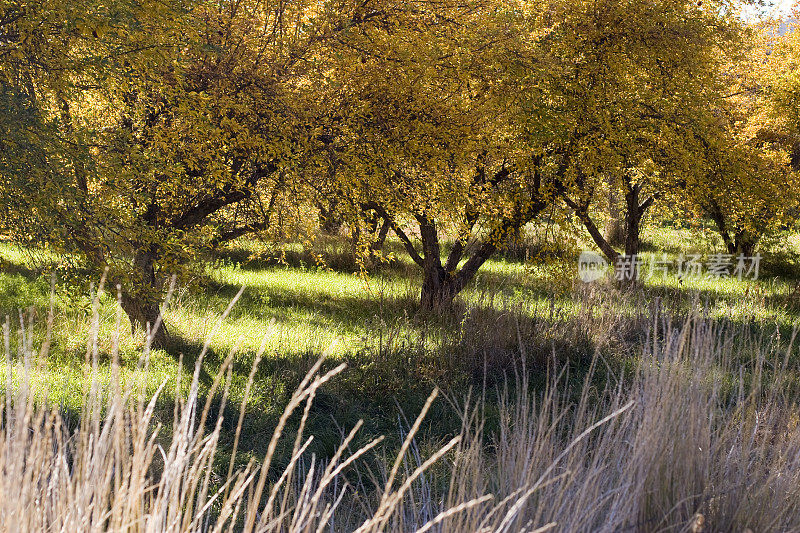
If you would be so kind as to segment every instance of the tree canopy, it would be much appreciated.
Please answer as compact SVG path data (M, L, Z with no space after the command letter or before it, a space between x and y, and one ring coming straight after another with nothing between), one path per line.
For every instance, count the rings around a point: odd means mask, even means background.
M663 199L701 211L716 223L730 251L753 251L759 231L784 224L797 209L790 197L777 195L799 170L800 132L797 32L779 37L751 29L728 2L676 0L563 0L498 2L494 0L345 0L284 2L276 0L195 0L83 2L3 0L0 9L0 189L3 199L0 225L18 241L48 245L93 273L105 270L122 288L124 308L135 328L155 324L166 273L190 274L204 250L251 233L269 237L321 207L354 225L383 219L383 237L391 228L423 273L422 307L447 307L491 255L549 207L562 208L577 218L610 260L621 253L601 233L596 217L611 192L624 198L625 254L638 254L640 225L650 206ZM154 342L166 339L163 327Z

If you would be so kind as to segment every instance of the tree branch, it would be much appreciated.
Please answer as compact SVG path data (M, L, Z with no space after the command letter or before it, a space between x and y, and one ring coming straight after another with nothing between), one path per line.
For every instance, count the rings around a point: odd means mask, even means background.
M616 263L619 254L604 237L588 213L588 206L578 203L571 199L564 193L562 197L569 208L572 208L585 227L595 243L603 253L612 263Z
M391 215L387 212L385 208L376 202L369 202L362 205L366 209L371 209L375 211L388 222L392 230L402 242L407 252L413 261L420 267L424 267L424 261L409 238Z

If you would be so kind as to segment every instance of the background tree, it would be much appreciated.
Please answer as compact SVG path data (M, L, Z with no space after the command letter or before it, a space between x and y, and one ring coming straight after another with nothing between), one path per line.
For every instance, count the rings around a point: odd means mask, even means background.
M111 279L122 286L122 304L133 326L143 328L156 323L165 273L187 273L204 247L269 227L273 207L297 200L298 185L287 186L302 160L314 157L318 131L312 119L315 99L314 76L323 70L326 43L352 26L366 23L390 7L365 2L251 2L141 3L127 18L113 24L92 45L92 53L103 60L95 76L73 75L78 92L59 96L63 104L48 115L59 117L59 136L79 154L61 165L49 161L48 168L70 168L68 173L47 172L51 186L33 193L40 237L61 252L68 253L95 272L109 267ZM166 329L160 328L152 341L158 346L166 341ZM25 185L23 178L15 184L20 191ZM117 48L124 42L124 54Z
M798 193L797 172L800 168L800 143L790 124L791 106L783 107L781 89L784 80L791 69L791 36L779 33L780 21L762 23L748 30L741 48L720 73L724 96L708 104L706 128L697 132L698 139L696 172L688 176L681 189L687 200L712 220L729 254L752 255L761 239L791 225L796 215L799 197Z
M510 237L548 205L552 198L543 175L521 154L510 112L519 90L515 77L509 76L507 56L525 40L525 19L514 5L496 2L477 1L473 2L408 3L382 26L361 27L342 42L340 61L335 68L350 81L345 88L335 82L328 87L340 110L327 121L330 143L337 155L335 180L361 212L372 212L387 222L422 273L421 306L427 309L447 308L485 262ZM448 251L443 248L445 238L455 239Z
M59 130L68 116L68 100L81 90L81 84L88 81L97 70L99 61L96 46L98 38L111 23L125 19L129 14L125 6L113 2L100 5L90 1L64 2L60 0L50 0L31 2L23 0L3 0L0 4L0 196L0 229L26 241L37 241L43 234L34 222L43 206L39 199L58 197L62 192L60 184L83 163L86 152L71 142L64 142ZM58 174L59 179L50 179Z
M708 103L716 94L715 76L727 48L734 46L741 30L739 22L718 3L590 1L575 3L552 2L532 14L543 36L527 60L526 123L531 152L544 154L543 164L563 169L555 176L562 199L582 223L597 246L613 262L620 254L602 231L596 217L609 195L621 198L625 255L635 255L639 252L642 218L659 196L693 171L692 131ZM541 135L544 117L548 118L547 135Z

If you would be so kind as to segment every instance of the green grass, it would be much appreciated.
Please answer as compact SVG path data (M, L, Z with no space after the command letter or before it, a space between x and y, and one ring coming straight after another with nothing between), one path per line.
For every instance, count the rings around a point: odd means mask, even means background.
M344 360L349 366L343 377L326 389L312 411L311 432L319 432L317 453L334 450L341 436L338 427L351 427L360 417L368 420L364 438L379 433L396 433L398 409L414 413L435 386L457 401L471 388L492 387L516 370L524 353L534 387L543 387L549 364L569 364L571 383L580 384L597 352L611 371L636 366L638 347L644 342L656 300L679 322L693 310L700 309L705 316L773 338L776 332L784 343L800 320L800 307L792 277L770 277L757 280L678 279L675 274L649 281L633 293L621 293L608 283L585 285L576 280L576 261L522 262L496 257L484 266L475 283L464 292L455 312L438 316L416 312L420 274L395 242L388 243L389 259L366 276L347 256L348 244L329 238L313 255L291 247L280 253L247 241L210 259L197 290L177 290L165 318L174 342L168 350L151 353L147 376L137 374L142 338L132 338L127 321L121 314L112 293L99 299L99 375L102 383L109 383L114 334L118 330L122 380L143 379L148 392L167 382L163 403L166 416L179 375L185 388L203 346L228 304L243 285L246 290L211 341L201 375L201 394L206 394L222 361L235 349L231 394L238 401L259 348L264 344L264 356L253 386L242 447L258 452L277 415L305 372L325 352L331 366ZM33 384L46 398L68 410L77 409L89 384L86 357L93 305L88 282L82 291L57 283L52 298L54 313L52 349L45 363L33 372ZM14 323L33 320L34 346L44 341L47 310L51 302L50 276L31 255L6 244L0 244L0 310ZM650 228L644 233L646 251L676 254L719 250L713 236L678 229ZM437 439L456 431L460 424L447 404L439 404L425 431ZM775 262L766 266L767 273L792 269ZM797 239L777 259L792 257ZM600 386L604 372L592 373ZM22 361L17 363L17 380L22 370Z

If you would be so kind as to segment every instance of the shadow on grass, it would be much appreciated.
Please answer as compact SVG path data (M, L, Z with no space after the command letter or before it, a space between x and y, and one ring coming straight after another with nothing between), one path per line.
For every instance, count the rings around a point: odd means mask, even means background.
M344 361L349 369L321 391L311 411L309 432L318 435L312 451L326 458L340 441L341 429L350 429L358 419L366 419L365 436L380 434L397 435L399 412L416 413L433 387L441 387L452 400L460 402L470 389L493 392L522 370L532 375L531 385L540 392L547 382L548 371L568 364L567 395L581 389L582 381L595 363L601 371L592 374L593 385L602 390L605 380L623 374L627 365L634 365L653 319L652 306L659 299L677 324L706 301L739 298L710 289L691 292L679 287L647 287L632 294L599 290L594 294L574 294L562 299L546 295L546 289L532 289L524 277L496 271L483 271L475 291L486 291L483 305L458 304L452 312L439 314L418 313L416 295L391 295L375 298L353 295L333 295L271 287L249 287L231 313L230 320L262 315L264 309L283 322L302 312L314 328L336 328L344 332L364 334L366 339L324 365L327 370ZM318 351L283 345L266 356L254 377L254 401L247 406L241 448L253 456L262 456L278 416L288 397L320 355ZM183 353L183 366L191 375L204 344L181 336L175 327L168 353L176 359ZM423 431L438 438L458 430L458 419L445 402L439 402ZM200 370L201 405L205 403L209 389L228 353L211 347ZM233 284L213 283L201 301L206 306L221 311L241 288ZM213 427L221 416L226 444L233 441L239 406L231 402L224 410L214 406L206 423ZM250 350L234 360L232 373L237 386L247 379L254 354ZM731 319L732 327L742 326L755 335L763 326L744 319ZM162 402L166 417L170 413L168 392ZM767 296L767 305L779 305L778 296ZM520 299L503 298L504 293L523 293ZM290 422L289 436L300 422L295 416ZM538 297L546 299L544 306L530 303ZM267 265L250 264L243 267L258 270ZM219 406L217 394L211 404Z

